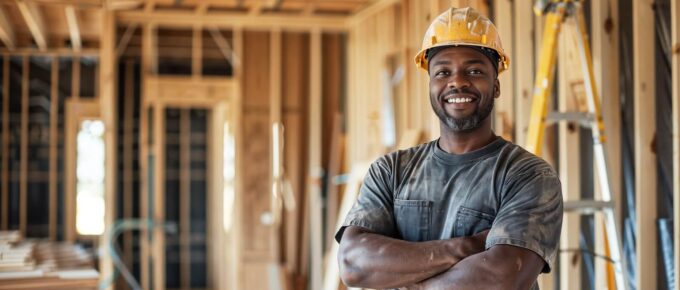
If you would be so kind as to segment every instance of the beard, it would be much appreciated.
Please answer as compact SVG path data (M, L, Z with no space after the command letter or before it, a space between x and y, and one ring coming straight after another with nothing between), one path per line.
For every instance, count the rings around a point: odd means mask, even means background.
M490 103L483 107L477 107L471 115L463 118L457 118L450 116L440 104L440 98L430 98L432 107L435 113L443 124L448 128L454 132L462 132L471 131L480 127L483 121L489 116L493 109L494 103L493 98ZM477 98L477 100L481 100L481 98Z

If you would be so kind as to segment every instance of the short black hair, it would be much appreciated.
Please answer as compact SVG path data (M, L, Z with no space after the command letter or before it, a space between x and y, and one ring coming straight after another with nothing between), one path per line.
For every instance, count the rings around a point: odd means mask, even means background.
M493 65L496 72L498 73L498 69L500 60L500 56L497 51L489 48L476 46L469 46L463 45L460 47L468 47L476 50L488 57ZM433 57L440 52L445 49L453 46L439 46L426 50L425 55L428 65Z

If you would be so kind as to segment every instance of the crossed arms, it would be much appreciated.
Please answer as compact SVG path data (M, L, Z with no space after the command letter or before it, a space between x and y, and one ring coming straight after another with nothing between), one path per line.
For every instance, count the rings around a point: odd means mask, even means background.
M527 249L508 245L496 245L484 251L486 237L488 230L473 236L425 242L409 242L373 233L364 228L356 226L350 226L345 229L340 245L339 258L341 277L344 283L349 286L381 289L402 287L411 290L416 290L513 289L524 290L529 289L540 273L545 263L539 255Z

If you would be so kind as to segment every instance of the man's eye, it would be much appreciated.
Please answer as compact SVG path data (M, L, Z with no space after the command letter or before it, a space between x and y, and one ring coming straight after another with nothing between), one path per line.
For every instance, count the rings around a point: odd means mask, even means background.
M478 69L471 69L470 71L469 69L469 74L473 75L477 75L482 74L482 71Z
M440 71L439 71L434 75L439 76L447 76L449 74L448 71L444 70Z

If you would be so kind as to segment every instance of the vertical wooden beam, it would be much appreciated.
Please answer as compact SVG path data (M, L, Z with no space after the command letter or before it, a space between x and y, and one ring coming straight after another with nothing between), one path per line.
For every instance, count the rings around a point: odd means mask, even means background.
M655 117L655 80L654 35L655 19L652 0L633 1L633 12L634 80L634 120L635 143L635 180L637 228L636 241L637 252L636 275L636 289L657 289L657 226L655 222L657 215L657 170L656 157L653 146L656 128Z
M0 214L0 229L4 230L8 230L9 210L9 136L10 138L9 129L9 97L10 56L7 54L3 54L3 83L2 100L3 104L2 109L2 153L2 182L1 186L2 197L1 201L2 207L2 211Z
M158 225L165 222L165 148L165 107L162 102L154 104L153 125L154 142L153 146L154 154L154 178L153 207L153 222ZM161 290L165 289L165 271L166 267L165 246L165 233L163 229L156 226L153 230L152 254L153 258L153 289L157 289Z
M0 38L5 45L7 47L11 50L15 49L16 38L14 30L4 10L4 8L0 7Z
M321 161L321 113L322 109L321 82L321 70L322 66L321 49L321 31L318 29L313 29L311 33L310 44L310 75L309 126L309 166L308 164L309 175L307 183L310 211L310 228L311 260L310 266L311 284L311 289L321 289L322 285L322 259L323 255L322 250L322 235L323 237L321 211L322 203L320 194L321 188L321 180L323 172Z
M59 58L55 55L52 59L51 74L51 84L50 117L49 136L50 136L49 147L49 217L48 221L49 225L49 238L54 241L57 237L57 184L58 174L57 170L58 152L58 111L59 97L58 93L59 77Z
M19 185L19 230L22 236L25 236L27 224L27 197L28 175L28 145L29 99L29 89L30 57L26 54L23 58L22 75L21 127L20 146L20 162Z
M514 70L516 83L515 84L515 142L520 145L525 145L527 136L534 79L534 17L532 5L532 1L513 1L515 14L514 21L514 55L515 59L512 63L516 64Z
M235 174L234 179L235 183L234 192L234 208L231 219L230 240L232 246L228 253L230 265L229 268L232 279L228 281L229 289L242 289L242 267L238 264L241 260L242 250L242 217L243 199L242 195L243 191L243 182L242 178L243 174L241 170L245 163L241 153L245 145L243 138L243 98L242 94L243 74L242 61L232 62L234 77L236 81L236 85L234 95L235 96L233 106L229 111L233 113L235 121L233 126L234 130L235 144ZM235 59L243 59L244 48L243 39L243 29L240 27L235 27L233 31L233 46Z
M202 74L203 56L203 27L199 25L195 25L193 29L192 46L192 76L199 79Z
M616 202L614 211L618 225L620 229L621 185L621 139L620 135L621 125L619 86L619 74L614 72L619 72L619 35L618 0L608 0L604 1L591 1L591 21L592 25L591 34L593 58L593 64L595 80L598 90L598 95L602 97L601 105L605 126L606 142L604 146L607 153L607 163L612 199ZM602 259L595 259L595 289L604 289L608 287L607 270L611 265ZM603 215L597 214L595 221L595 248L597 253L604 253L605 234ZM596 184L596 198L601 199L601 192Z
M180 130L179 134L180 138L180 146L179 150L180 158L180 174L179 178L180 208L180 277L180 283L181 289L186 290L190 289L191 269L191 258L190 254L191 248L191 242L190 237L191 233L190 226L191 219L190 212L190 208L191 198L190 196L191 190L191 120L190 109L182 108L180 114ZM206 160L212 160L211 157Z
M674 205L674 230L676 238L674 239L675 244L674 249L675 288L671 290L680 290L680 238L676 237L680 234L680 4L676 1L671 1L672 52L672 75L671 79L672 87L672 98L673 110L672 115L673 137L673 168L674 175L673 179Z
M77 145L76 138L78 130L78 125L75 118L71 103L76 101L72 99L66 99L64 114L65 116L64 132L65 130L64 145L64 173L65 178L64 183L64 193L65 191L64 202L65 208L64 213L65 217L64 222L65 233L64 238L66 242L75 242L76 236L76 171Z
M45 26L43 20L42 14L38 6L35 2L26 1L22 0L17 0L16 4L26 23L39 49L44 51L47 47L47 39Z
M75 55L72 59L72 69L71 90L71 94L74 101L78 101L80 97L80 92L81 64L80 57Z
M118 167L117 166L117 106L116 89L117 81L116 74L117 55L115 51L116 47L116 29L114 11L107 10L102 12L102 31L100 37L100 56L98 80L99 86L98 94L100 107L100 112L105 128L104 136L105 148L105 169L104 192L105 211L104 215L105 233L109 231L114 222L116 215L117 180L116 175ZM99 269L101 273L101 277L109 277L113 272L113 266L109 253L105 252L100 258ZM106 241L106 233L100 237L100 244L104 245ZM113 284L108 288L113 290Z
M76 11L74 5L66 5L64 9L69 31L71 41L71 45L75 52L79 52L82 48L82 44Z
M513 80L514 76L513 72L516 66L522 66L518 63L514 63L513 50L514 41L512 27L513 20L512 5L512 0L494 0L494 12L495 24L501 37L504 50L510 57L511 64L510 69L504 72L498 77L500 82L501 96L496 102L495 109L494 129L497 134L507 140L514 141L514 98L514 85Z
M281 90L281 85L282 63L281 59L282 49L282 31L278 28L273 28L270 33L270 70L269 75L270 87L270 102L269 106L270 112L270 135L271 156L272 166L270 179L272 183L271 189L275 182L281 181L283 152L281 149L282 144L278 143L284 139L279 135L284 132L278 128L282 125L282 114L283 106ZM276 222L271 228L272 232L271 236L276 238L271 239L271 249L275 261L279 261L281 257L280 241L279 241L281 226L282 213L277 206L280 201L280 192L276 193L272 192L270 197L272 200L270 209L274 216ZM274 139L274 129L280 138Z
M564 122L560 122L558 126L559 134L559 149L560 155L559 170L563 197L565 201L575 201L581 199L580 156L579 144L580 132L578 124ZM558 106L560 111L576 110L571 101L574 93L568 71L576 65L572 63L574 54L567 42L571 40L568 36L569 32L575 33L574 29L566 24L558 37L557 71L559 102ZM574 263L574 257L580 254L575 252L561 252L560 257L560 290L574 290L581 289L581 259ZM576 249L580 247L579 241L581 229L580 224L580 214L566 213L564 217L560 242L560 248Z
M127 60L125 63L124 88L124 108L123 112L124 116L123 121L124 126L123 139L123 197L124 201L123 212L123 216L127 219L133 219L133 201L134 179L133 163L134 131L134 110L135 106L134 85L135 62L132 60ZM124 233L124 261L128 268L132 270L133 264L133 239L132 232L128 231Z

